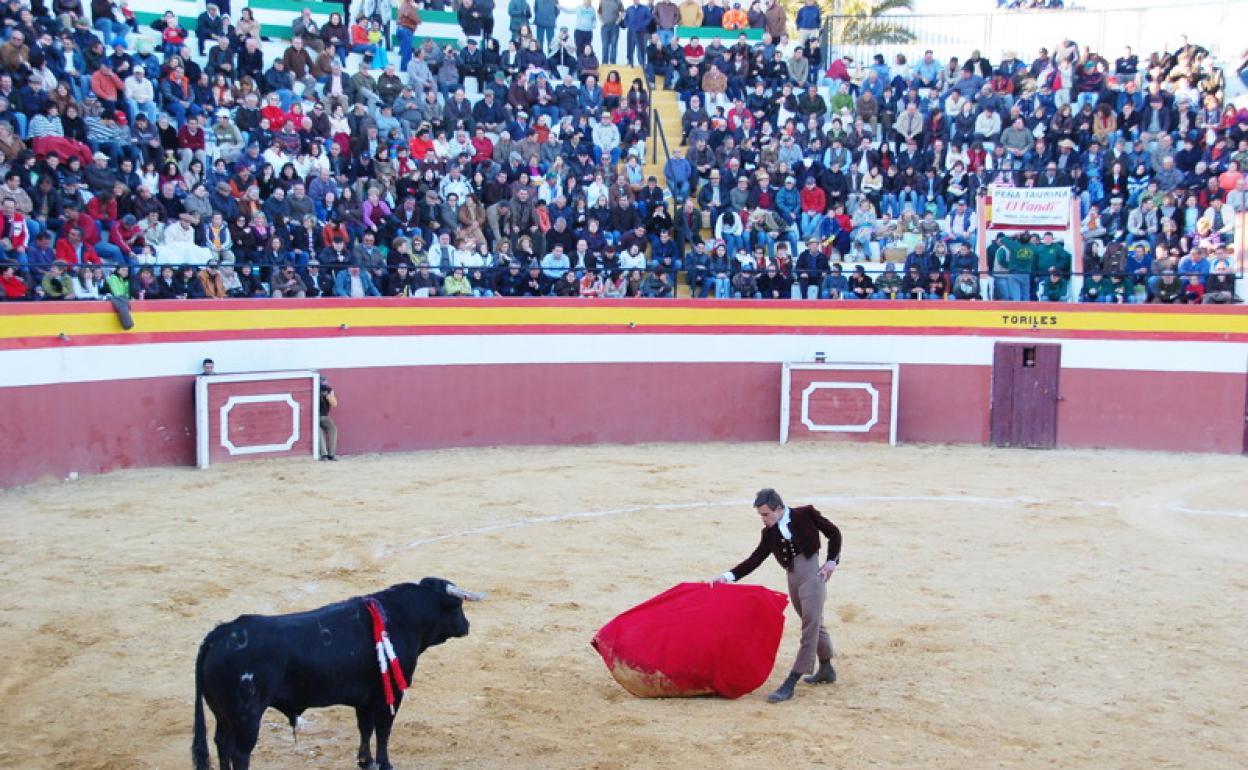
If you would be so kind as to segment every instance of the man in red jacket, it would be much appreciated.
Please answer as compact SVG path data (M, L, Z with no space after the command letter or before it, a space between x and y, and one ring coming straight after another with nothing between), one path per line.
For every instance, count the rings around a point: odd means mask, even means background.
M90 264L97 265L101 264L101 260L93 248L83 240L83 231L81 227L75 225L69 227L65 236L57 242L55 252L56 258L70 265Z
M798 653L790 673L782 685L767 697L769 703L787 701L793 697L796 684L800 677L814 670L816 655L820 664L816 672L804 680L811 684L836 682L836 674L831 662L833 649L830 637L823 623L826 583L839 563L842 540L840 530L811 505L788 509L775 489L765 488L757 493L754 506L763 523L760 541L752 554L734 568L713 579L711 583L731 583L744 578L762 564L770 553L787 571L790 599L802 622L801 640ZM820 564L820 532L828 539L827 560Z

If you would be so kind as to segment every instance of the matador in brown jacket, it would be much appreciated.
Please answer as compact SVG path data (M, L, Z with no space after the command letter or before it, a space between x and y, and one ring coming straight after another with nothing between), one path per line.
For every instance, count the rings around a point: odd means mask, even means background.
M833 649L830 637L822 621L826 596L826 583L839 562L842 540L840 530L811 505L789 509L774 489L762 489L756 496L754 506L764 524L758 546L743 562L714 579L714 583L738 581L751 573L771 554L786 569L790 599L802 622L801 642L796 660L785 682L766 699L771 703L786 701L793 697L796 684L803 674L810 674L818 657L819 665L814 674L804 678L808 684L835 683L836 674L831 662ZM820 566L820 532L828 539L827 560Z

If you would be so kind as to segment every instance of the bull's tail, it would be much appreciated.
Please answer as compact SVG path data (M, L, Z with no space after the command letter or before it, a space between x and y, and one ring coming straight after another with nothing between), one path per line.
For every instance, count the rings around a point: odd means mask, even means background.
M206 639L201 645L198 652L195 667L195 697L193 738L191 753L194 770L210 770L210 762L202 695L204 672L204 664L208 643Z

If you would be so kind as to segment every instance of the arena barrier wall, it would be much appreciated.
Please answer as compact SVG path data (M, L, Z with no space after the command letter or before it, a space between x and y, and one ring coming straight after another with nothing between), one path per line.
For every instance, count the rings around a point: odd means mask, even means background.
M213 357L220 373L293 370L318 370L337 390L341 454L497 445L778 440L782 363L811 362L818 351L830 362L898 365L897 441L982 444L988 442L994 343L1000 340L1058 343L1062 346L1057 445L1243 454L1248 406L1248 312L1242 307L1169 308L924 302L867 303L523 300L245 300L138 303L133 331L123 332L107 303L0 305L0 486L129 467L195 464L193 385L202 358Z

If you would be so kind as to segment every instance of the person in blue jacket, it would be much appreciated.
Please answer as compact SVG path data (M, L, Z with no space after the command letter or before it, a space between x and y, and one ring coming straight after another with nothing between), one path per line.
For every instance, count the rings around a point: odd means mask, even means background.
M821 24L821 15L820 10L815 0L805 0L805 4L797 13L795 21L798 33L798 42L803 43L811 37L817 37Z
M624 20L627 33L627 58L629 66L633 66L636 59L636 66L644 67L646 63L646 45L649 27L653 17L650 7L641 4L639 0L633 0L633 4L626 11Z
M378 297L382 295L375 285L369 273L361 270L359 264L352 264L345 270L339 271L336 277L334 293L336 297Z

